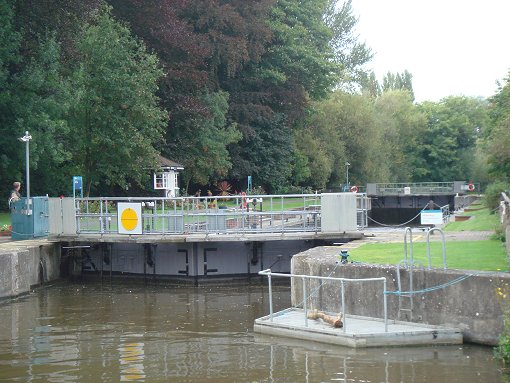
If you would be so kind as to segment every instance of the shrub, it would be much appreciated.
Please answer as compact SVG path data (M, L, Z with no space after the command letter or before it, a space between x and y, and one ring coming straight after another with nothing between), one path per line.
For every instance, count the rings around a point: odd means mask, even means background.
M496 209L499 205L499 202L501 198L501 193L507 189L508 185L503 182L495 182L489 185L488 185L485 191L484 202L485 204L491 211Z

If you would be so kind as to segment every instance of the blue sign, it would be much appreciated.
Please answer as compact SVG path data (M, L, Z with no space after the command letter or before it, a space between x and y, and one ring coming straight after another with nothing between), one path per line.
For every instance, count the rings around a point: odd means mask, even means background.
M74 190L82 190L82 176L74 176L73 179Z
M76 191L80 191L80 195L83 199L83 185L82 176L73 176L73 196L75 199L76 195Z

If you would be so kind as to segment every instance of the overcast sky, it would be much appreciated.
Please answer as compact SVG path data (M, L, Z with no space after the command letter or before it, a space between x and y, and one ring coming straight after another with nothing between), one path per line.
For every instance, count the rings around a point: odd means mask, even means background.
M491 97L497 90L496 81L507 77L510 67L510 0L352 0L353 13L360 18L356 28L360 41L365 42L376 55L367 67L374 70L379 80L389 71L394 73L408 70L413 76L413 85L416 101L421 102L426 100L437 101L444 97L457 95Z

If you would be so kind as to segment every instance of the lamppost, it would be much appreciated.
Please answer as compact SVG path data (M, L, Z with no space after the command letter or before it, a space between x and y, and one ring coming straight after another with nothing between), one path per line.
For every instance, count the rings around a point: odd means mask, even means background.
M30 189L29 168L29 142L32 138L28 131L26 131L24 136L18 139L22 142L26 142L26 192L27 196L26 205L26 211L27 215L30 215Z
M345 162L346 168L346 188L347 190L345 191L349 191L349 168L350 164L349 162Z

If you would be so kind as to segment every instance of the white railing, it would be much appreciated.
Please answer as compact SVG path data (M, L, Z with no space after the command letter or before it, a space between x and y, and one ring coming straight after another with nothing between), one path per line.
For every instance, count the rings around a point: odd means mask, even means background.
M274 312L273 311L272 288L272 277L298 278L302 280L303 292L303 299L299 307L302 303L304 314L304 323L305 327L308 327L308 300L313 294L309 294L306 287L306 279L325 281L334 281L340 283L341 293L341 306L342 310L343 332L346 332L347 326L347 321L345 309L345 283L356 283L373 282L375 281L382 282L383 309L383 313L385 332L388 332L387 303L387 282L385 277L352 279L351 278L329 277L293 274L273 273L269 268L258 273L260 275L264 275L268 277L269 297L269 308L270 312L269 319L273 323Z

